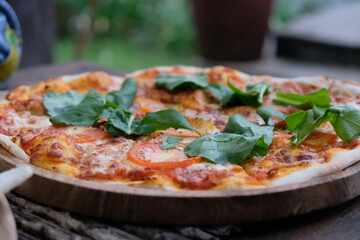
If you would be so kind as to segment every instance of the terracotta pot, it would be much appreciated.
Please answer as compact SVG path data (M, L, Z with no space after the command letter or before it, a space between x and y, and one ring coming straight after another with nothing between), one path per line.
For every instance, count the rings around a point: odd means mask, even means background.
M242 60L255 59L260 57L265 35L268 28L268 20L271 10L272 0L191 0L194 12L195 22L197 29L199 47L202 55L209 58L227 60Z

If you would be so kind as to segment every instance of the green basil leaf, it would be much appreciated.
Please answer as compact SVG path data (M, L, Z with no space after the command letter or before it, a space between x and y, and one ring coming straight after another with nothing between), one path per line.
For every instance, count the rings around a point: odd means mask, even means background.
M105 108L100 114L97 119L97 120L102 119L108 119L115 110L114 108L110 107L106 108Z
M257 141L251 153L248 157L248 158L256 156L263 156L267 155L268 152L270 147L270 143L269 145L268 142L265 141L265 136L261 136ZM256 137L258 137L257 135Z
M212 83L214 84L209 84L208 88L214 96L215 95L220 101L220 105L224 107L225 106L235 105L236 103L236 97L233 91L229 88L222 84Z
M257 112L257 114L261 116L264 121L267 125L271 125L271 126L275 124L273 120L270 118L275 117L277 117L285 121L286 115L281 112L277 111L271 107L267 106L262 106L258 108L256 112Z
M106 96L98 93L92 89L84 98L79 104L69 109L68 110L50 118L50 122L53 124L64 124L69 125L86 126L90 126L94 124L97 120L99 115L108 107L105 106L106 100Z
M130 114L131 113L120 108L118 108L111 113L108 119L107 125L107 129L110 134L113 135L117 136L122 135L120 136L134 134L135 131L139 126L141 119L135 119L135 116Z
M134 79L132 78L127 78L123 83L120 90L107 93L107 100L112 103L117 105L125 109L129 109L133 101L136 94L138 88L136 83Z
M321 122L320 117L318 121L316 121L314 117L314 111L311 109L307 111L299 111L291 115L286 118L286 122L288 127L288 131L291 133L297 131L298 131L298 133L293 135L291 139L291 143L296 146L300 145L300 143L306 139L311 133L315 129L320 126Z
M293 114L286 118L286 121L288 125L288 131L293 132L298 131L298 133L293 135L291 141L296 147L303 141L317 128L323 123L329 121L332 125L334 129L338 136L344 141L350 141L360 136L360 111L350 106L332 106L327 109L322 115L316 118L315 115L314 110L311 109L307 111L300 111Z
M290 133L294 133L292 132L298 131L303 127L304 123L306 120L306 118L311 117L312 120L314 120L314 115L313 111L314 110L309 110L309 112L305 111L299 110L300 111L296 111L287 117L286 118L285 120L287 124L287 131ZM311 111L311 114L310 112Z
M248 136L260 136L258 137L264 136L265 143L269 146L272 142L273 138L273 127L269 126L261 126L255 123L248 121L245 117L240 114L235 114L229 118L228 122L225 128L224 132L229 133L234 133L243 135Z
M162 145L160 145L160 148L164 150L168 149L173 148L180 142L184 139L183 138L174 136L165 136L162 141Z
M329 107L330 105L330 97L329 97L327 89L323 88L319 90L314 92L302 95L301 94L285 93L280 92L276 93L275 98L273 102L278 105L288 106L289 105L299 107L307 108L311 108L314 106L325 107Z
M268 84L263 82L255 84L251 84L247 85L247 92L245 93L240 90L234 86L230 81L228 83L229 88L221 84L209 84L209 89L216 97L220 99L220 105L222 106L243 105L254 106L258 106L262 105L263 101L263 96L268 93L272 91L272 88Z
M314 114L315 118L317 118L323 115L330 106L320 106L314 105L312 108L313 111L314 109Z
M200 88L204 88L208 87L208 78L204 73L200 73L193 75L183 75L171 74L161 73L163 74L159 74L155 80L157 86L163 88L164 88L172 92L177 92L185 88L192 87Z
M185 147L184 151L186 155L193 156L201 156L215 163L221 164L232 163L240 164L244 160L249 156L260 137L249 137L236 134L226 133L220 133L218 134L210 135L206 135L202 136L191 142Z
M328 118L338 136L344 141L350 141L360 136L360 111L353 107L349 106L331 106L327 111L330 116Z
M74 107L80 103L84 98L86 94L79 93L75 91L71 91L63 93L56 92L52 91L49 91L44 97L44 102L43 100L44 105L47 110L48 115L53 116L57 115L70 109Z
M252 154L256 156L263 156L267 154L269 147L272 142L273 138L273 127L269 126L261 126L255 123L249 121L243 116L239 114L235 114L229 118L228 122L225 128L224 132L229 133L233 133L245 136L252 137L257 137L258 141L255 146L253 150Z
M175 110L171 109L154 112L147 113L143 119L137 119L127 111L121 108L119 108L110 113L107 124L107 128L110 134L117 136L122 135L145 135L149 134L158 130L165 130L169 128L173 128L177 129L181 128L196 131L190 124L184 116L180 113ZM109 113L105 111L104 115Z
M138 127L134 133L140 135L144 135L149 134L158 130L165 130L169 128L182 129L187 129L192 130L197 132L190 124L184 116L179 112L175 110L171 109L163 110L156 112L152 112L146 113L145 117L141 121Z
M241 90L237 88L229 81L228 84L230 88L234 93L237 98L241 101L243 105L250 106L259 106L263 104L263 96L268 93L272 92L272 88L267 84L268 83L262 82L255 84L248 84L247 87L247 92L245 93L241 91Z

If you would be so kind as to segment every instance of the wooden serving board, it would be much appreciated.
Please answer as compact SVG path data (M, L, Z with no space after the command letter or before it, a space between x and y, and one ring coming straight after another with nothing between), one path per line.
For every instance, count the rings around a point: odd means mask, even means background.
M14 240L18 239L17 234L16 227L13 214L12 213L9 204L6 199L4 195L0 194L0 239Z
M213 191L175 191L129 187L115 184L100 183L72 178L61 175L32 166L34 173L32 178L15 190L20 195L42 204L66 210L72 212L103 218L136 223L165 224L177 225L188 224L235 224L271 220L300 214L333 206L351 199L360 195L360 162L340 172L330 175L315 179L309 182L261 189ZM4 149L0 147L0 172L22 164L28 164L13 156Z

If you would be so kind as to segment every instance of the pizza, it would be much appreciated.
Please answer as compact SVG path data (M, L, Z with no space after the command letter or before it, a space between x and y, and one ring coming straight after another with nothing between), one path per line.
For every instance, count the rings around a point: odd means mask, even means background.
M265 75L260 76L250 75L237 70L221 66L206 68L183 66L166 66L136 71L123 77L109 75L103 72L95 72L69 76L62 76L37 83L31 86L21 86L10 91L0 105L0 144L15 156L34 166L70 177L84 180L138 187L149 187L173 190L218 190L262 188L309 181L318 177L341 171L360 160L360 85L351 81L338 81L325 77L278 78Z

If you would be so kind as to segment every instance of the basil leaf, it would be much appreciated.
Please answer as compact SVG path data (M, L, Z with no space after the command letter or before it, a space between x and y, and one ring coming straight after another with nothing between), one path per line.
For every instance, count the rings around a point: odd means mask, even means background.
M229 118L228 122L225 128L224 132L229 133L234 133L245 136L252 137L257 137L258 141L252 152L253 155L258 156L263 156L267 154L269 147L272 142L273 138L273 127L267 126L261 126L255 123L249 121L243 116L239 114L235 114Z
M171 109L163 110L156 112L152 112L146 113L145 117L141 121L138 127L133 133L140 135L144 135L149 134L158 130L165 130L169 128L182 129L187 129L192 130L197 132L190 124L184 116L179 112L175 110Z
M323 115L330 106L320 106L314 105L312 108L312 110L314 111L314 115L316 119L317 118Z
M314 110L311 109L307 111L300 111L293 114L286 118L286 121L288 125L288 131L292 132L299 131L291 139L292 144L298 146L303 141L317 128L323 123L329 121L333 127L338 136L344 141L350 141L360 136L360 111L350 106L332 106L327 109L322 115L317 118L315 116Z
M360 136L360 111L353 107L349 106L331 106L327 111L327 113L331 116L328 116L329 120L338 136L344 141L350 141Z
M256 110L257 114L261 116L264 121L267 125L271 125L271 126L275 124L273 120L270 118L274 117L277 117L285 121L286 115L281 112L277 111L271 107L267 106L262 106Z
M291 133L295 131L299 132L291 137L291 143L296 146L300 145L300 143L306 139L311 133L315 129L320 126L321 122L320 120L316 121L314 118L314 111L311 109L307 111L300 111L294 114L293 114L286 118L286 121L288 125L288 131Z
M98 93L92 89L84 98L79 104L69 109L68 110L50 118L50 122L53 124L64 124L69 125L86 126L90 126L94 124L97 120L99 115L108 107L105 106L106 100L106 96Z
M187 155L192 156L202 156L216 163L222 164L229 163L241 163L244 159L255 156L262 156L266 155L273 138L273 132L272 134L273 127L265 126L261 126L255 123L249 122L246 118L239 114L237 114L230 117L223 133L202 136L188 144L184 150Z
M136 83L134 79L132 78L127 78L123 83L120 90L107 93L107 99L108 101L117 105L125 109L129 109L133 101L136 94L138 88Z
M300 110L298 111L296 111L287 117L286 116L285 120L287 124L287 131L290 133L294 133L292 132L298 131L303 128L303 126L307 118L314 120L314 114L313 110L304 111Z
M240 164L241 162L249 156L253 149L259 138L260 137L249 137L236 134L226 133L221 133L217 134L211 135L206 135L202 136L191 142L185 147L184 151L186 155L193 156L201 156L215 163L221 164L232 163Z
M142 119L135 119L135 115L131 115L131 113L120 108L118 108L110 114L109 119L108 117L107 128L108 132L112 135L118 136L129 135L133 134L138 127L141 120Z
M261 126L255 123L248 121L245 117L240 114L235 114L229 118L228 122L225 128L224 132L228 133L232 133L241 134L247 136L264 136L266 144L270 145L272 141L273 137L273 127L269 126Z
M173 128L177 129L181 128L196 131L190 124L184 116L180 113L175 110L171 109L154 112L147 113L143 119L137 119L127 111L121 108L118 108L110 114L108 119L107 128L110 134L117 136L130 135L145 135L149 134L158 130L165 130L169 128Z
M204 73L200 73L193 75L185 75L169 74L161 73L163 74L159 74L155 80L157 86L163 88L164 88L172 92L177 92L185 88L192 87L200 88L204 88L208 87L208 78Z
M308 108L312 108L313 106L328 107L330 106L330 97L329 97L327 89L323 88L319 90L314 92L302 95L301 94L285 93L280 92L276 93L275 98L273 101L275 104L280 105L286 106L289 105L299 107Z
M113 113L115 109L111 107L107 107L109 108L105 108L100 114L97 119L97 120L102 119L108 119L112 113Z
M241 105L254 106L258 106L262 105L263 101L263 96L268 93L272 91L272 88L268 84L263 82L255 84L248 84L246 93L242 92L241 90L237 88L230 82L228 84L229 88L221 84L209 84L209 89L216 97L220 99L220 106Z
M162 145L160 145L160 148L164 150L168 149L173 148L180 142L184 139L183 138L174 136L165 136L162 141Z
M247 87L247 92L245 93L231 84L229 80L228 84L230 88L234 93L237 98L241 101L243 105L250 106L258 106L262 105L263 101L263 96L268 93L272 92L272 88L267 84L268 83L262 82L255 84L248 84Z
M75 91L71 91L63 93L56 92L52 91L50 91L44 96L44 100L43 103L45 107L47 110L48 115L53 116L57 115L70 109L74 107L80 103L84 98L86 94L79 93Z
M236 97L234 93L231 89L227 87L222 84L220 84L214 83L216 84L209 84L208 88L211 92L214 95L218 98L220 99L220 105L224 107L224 106L235 105L236 99Z

